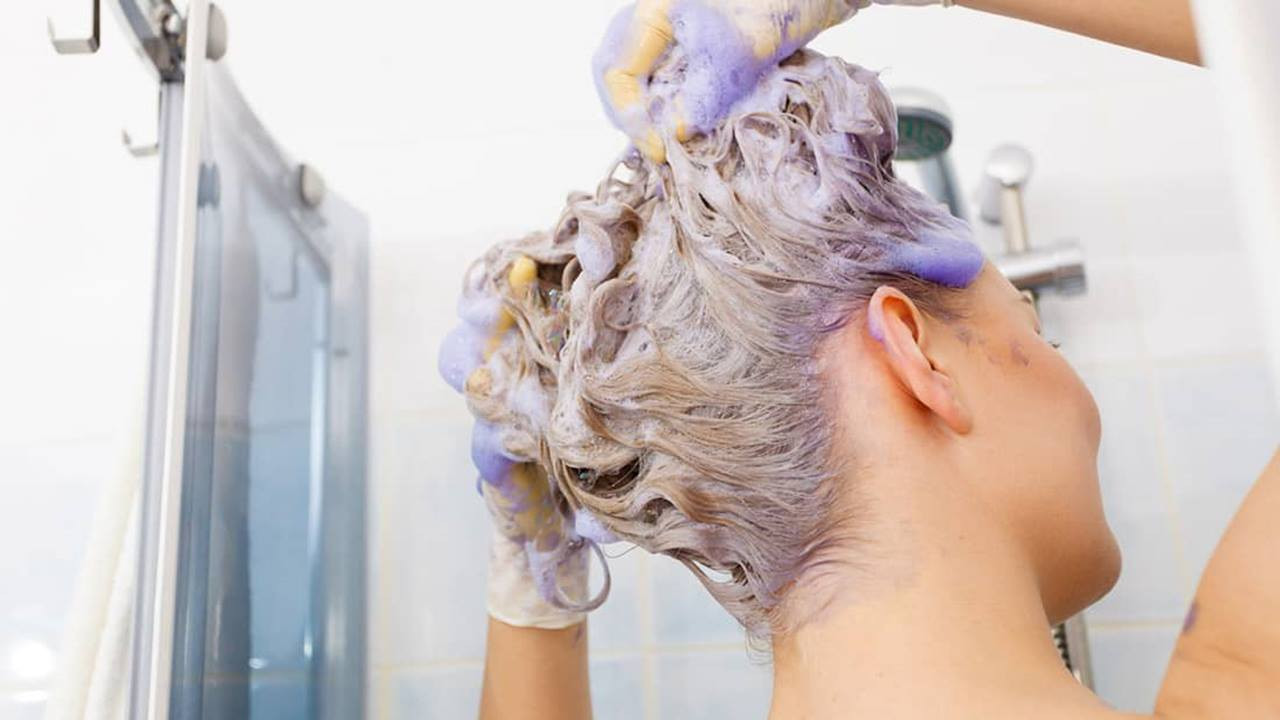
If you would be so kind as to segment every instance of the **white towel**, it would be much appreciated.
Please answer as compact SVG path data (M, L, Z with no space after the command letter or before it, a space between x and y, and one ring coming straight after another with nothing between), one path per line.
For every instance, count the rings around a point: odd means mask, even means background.
M93 520L87 550L80 569L63 640L62 652L55 684L45 714L46 720L122 720L127 715L131 668L130 658L138 556L139 495L142 475L143 433L142 411L137 413L120 442L122 460L109 478Z

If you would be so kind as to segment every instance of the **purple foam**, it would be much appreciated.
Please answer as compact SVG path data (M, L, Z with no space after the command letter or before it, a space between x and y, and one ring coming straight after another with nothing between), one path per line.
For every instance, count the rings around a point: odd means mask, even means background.
M483 361L483 351L486 341L484 334L470 324L462 323L455 327L444 339L438 352L438 369L445 381L457 392L462 392L467 378Z
M517 459L508 454L502 445L500 431L496 426L478 419L473 426L471 449L472 460L482 479L500 490L508 489L511 469Z
M591 540L599 544L606 544L617 542L618 538L609 530L605 528L594 514L587 510L580 508L575 512L574 529L577 535Z
M984 255L978 246L969 240L945 234L925 231L921 233L917 242L903 242L894 246L886 260L891 269L912 274L922 279L952 288L966 288L979 274L985 262Z

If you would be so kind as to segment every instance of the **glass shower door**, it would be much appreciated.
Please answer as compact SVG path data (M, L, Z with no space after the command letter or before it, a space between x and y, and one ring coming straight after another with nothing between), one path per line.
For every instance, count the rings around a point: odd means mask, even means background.
M363 216L324 187L317 173L288 159L252 113L223 64L211 64L204 70L207 84L198 182L187 399L168 717L206 720L360 718L364 713L366 332L367 224Z

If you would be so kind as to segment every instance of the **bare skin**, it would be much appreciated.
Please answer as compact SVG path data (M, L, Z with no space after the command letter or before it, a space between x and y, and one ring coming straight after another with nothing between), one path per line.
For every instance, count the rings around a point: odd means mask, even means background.
M483 720L568 720L591 717L587 654L587 626L585 622L567 628L554 630L535 628L515 627L489 618L484 677L479 717Z
M872 509L867 545L850 551L851 574L840 600L792 635L774 638L774 694L770 718L1137 718L1172 720L1280 717L1280 566L1274 559L1280 551L1280 453L1263 472L1206 569L1187 628L1173 656L1153 716L1122 714L1105 706L1066 672L1047 633L1048 626L1087 606L1115 582L1106 534L1090 528L1094 500L1080 487L1076 498L1062 497L1045 513L1037 491L1017 487L1023 482L1054 486L1058 480L1047 467L1033 459L1007 458L1045 434L1070 445L1073 425L1082 425L1077 438L1090 439L1090 403L1069 387L1066 363L1040 339L1035 314L1010 285L989 267L974 285L970 315L959 325L922 316L900 293L882 288L868 309L872 324L882 328L882 342L854 323L835 339L826 361L843 397L838 404L856 430L857 455L874 458L849 479L860 506ZM1051 393L1059 393L1054 412L1067 420L1051 428L1019 415L1019 403L1036 413ZM1070 516L1075 541L1095 540L1093 549L1067 548L1056 516ZM980 435L994 427L997 437L989 444ZM1028 470L1015 484L1000 478ZM1063 484L1048 493L1060 497L1071 486ZM798 585L791 593L802 598L810 589ZM986 379L1009 386L1002 391Z
M957 5L1028 21L1193 64L1201 64L1189 0L1025 0L957 0Z
M869 517L862 547L851 548L838 599L793 634L774 638L774 694L770 718L1090 718L1119 717L1066 672L1049 635L1049 626L1087 606L1115 584L1120 558L1102 516L1094 464L1100 428L1093 400L1058 352L1040 337L1034 309L989 265L970 289L963 320L942 322L922 314L902 292L882 287L869 303L867 322L852 322L833 338L822 359L849 437L843 444L862 460L846 480L850 503ZM806 587L802 577L791 600L822 589ZM1051 401L1054 417L1036 419ZM870 335L868 326L881 328L882 341Z

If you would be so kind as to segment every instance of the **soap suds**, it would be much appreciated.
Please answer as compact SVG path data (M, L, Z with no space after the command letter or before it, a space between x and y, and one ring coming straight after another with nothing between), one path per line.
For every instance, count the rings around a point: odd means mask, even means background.
M847 521L831 479L834 430L818 354L829 336L863 311L878 286L890 284L910 296L924 312L946 318L953 294L971 282L984 264L965 223L896 178L891 162L898 138L895 111L875 72L803 50L764 72L757 85L699 136L667 139L667 163L655 165L632 153L622 159L592 194L573 193L554 227L491 247L465 281L462 326L441 348L441 372L454 388L460 384L477 421L472 454L487 489L513 492L532 477L550 484L536 525L504 525L525 544L538 585L554 602L556 568L615 538L685 563L725 608L756 635L784 626L783 589L826 566L838 523ZM668 98L697 61L676 49L657 70L649 87L653 97ZM727 94L708 91L705 117L714 118ZM709 27L704 44L728 53Z

